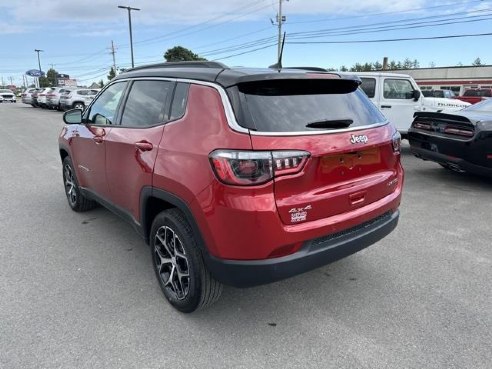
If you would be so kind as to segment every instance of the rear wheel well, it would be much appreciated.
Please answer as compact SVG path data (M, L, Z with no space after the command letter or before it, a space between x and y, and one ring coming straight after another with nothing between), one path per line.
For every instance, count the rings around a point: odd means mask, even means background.
M69 156L68 152L66 150L62 149L60 149L60 155L62 163L63 161L65 158L65 157Z
M145 234L145 239L149 240L152 224L156 216L163 211L176 207L174 205L166 201L156 197L149 197L146 201L145 207L145 211L143 215L145 220L143 225Z

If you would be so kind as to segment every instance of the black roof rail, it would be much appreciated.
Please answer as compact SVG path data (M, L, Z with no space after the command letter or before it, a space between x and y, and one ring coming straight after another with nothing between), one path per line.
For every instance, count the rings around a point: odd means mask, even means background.
M326 69L319 67L310 67L308 66L304 67L300 66L302 67L285 67L281 69L286 69L290 70L294 69L295 70L302 70L315 71L324 72L328 72L327 69Z
M224 64L219 62L209 61L184 61L182 62L168 62L152 64L144 65L124 70L126 72L138 70L157 68L209 68L226 69L230 68Z

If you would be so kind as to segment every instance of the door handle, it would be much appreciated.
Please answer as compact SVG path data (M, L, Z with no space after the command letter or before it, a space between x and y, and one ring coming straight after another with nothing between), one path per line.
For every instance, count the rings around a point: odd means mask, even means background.
M389 105L381 105L381 108L390 108L393 106Z
M135 146L138 150L143 151L151 151L153 148L153 144L149 142L144 140L145 141L140 141L135 143Z

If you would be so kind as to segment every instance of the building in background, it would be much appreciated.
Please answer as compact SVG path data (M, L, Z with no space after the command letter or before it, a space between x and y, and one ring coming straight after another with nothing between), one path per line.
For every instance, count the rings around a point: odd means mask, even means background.
M57 74L56 77L56 85L60 87L77 87L77 81L74 79L70 79L70 76L66 74Z
M455 91L456 95L461 95L465 89L474 88L492 88L492 65L484 66L462 66L448 67L426 68L422 68L399 70L394 72L407 74L411 75L417 83L421 90L444 89Z

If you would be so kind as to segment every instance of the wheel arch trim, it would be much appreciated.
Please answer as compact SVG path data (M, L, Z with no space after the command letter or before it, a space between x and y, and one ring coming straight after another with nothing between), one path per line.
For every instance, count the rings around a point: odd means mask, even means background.
M196 241L200 249L204 253L204 256L208 256L208 252L201 232L190 208L186 202L174 194L166 191L149 186L147 186L141 189L140 204L140 223L143 230L146 243L150 245L150 231L153 219L148 219L147 212L148 201L152 198L156 198L165 201L181 211L192 229Z

